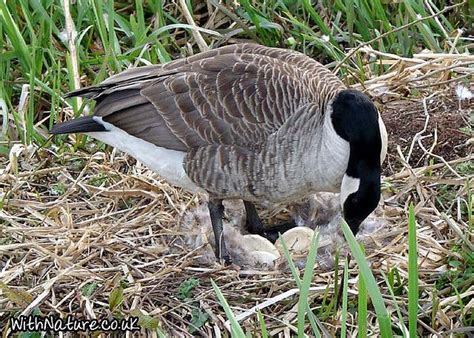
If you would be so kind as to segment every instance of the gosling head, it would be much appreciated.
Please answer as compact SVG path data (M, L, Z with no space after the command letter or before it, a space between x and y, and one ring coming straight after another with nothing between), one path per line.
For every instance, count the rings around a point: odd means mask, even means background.
M348 165L341 184L341 204L344 218L355 235L358 231L360 225L376 207L380 198L381 176L381 165L385 158L387 150L387 135L385 127L376 107L367 96L357 90L344 90L337 94L332 104L332 120L334 128L338 135L348 142L350 150Z

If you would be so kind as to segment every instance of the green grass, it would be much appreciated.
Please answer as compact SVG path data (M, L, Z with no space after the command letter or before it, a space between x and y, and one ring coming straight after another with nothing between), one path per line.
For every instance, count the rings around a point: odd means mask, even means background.
M348 282L349 276L348 269L348 262L347 257L344 262L343 280L344 282L342 286L343 287L342 298L342 307L341 312L342 310L341 321L341 338L345 338L347 335L347 319L348 313L347 315L348 309Z
M300 289L300 293L298 303L298 314L297 318L298 336L303 338L304 334L304 328L306 312L312 313L308 303L309 290L314 273L314 269L316 260L317 249L319 244L319 234L315 233L312 239L306 263L306 268L304 272L303 279L299 287ZM316 328L315 336L319 336L319 332ZM313 330L315 327L313 324Z
M342 230L352 253L358 265L360 273L361 273L367 286L368 293L372 301L377 317L378 322L379 324L381 337L392 337L392 335L390 315L387 309L381 292L373 275L363 252L361 249L347 223L343 221L342 224Z
M245 338L246 336L242 328L236 319L230 307L216 283L211 279L211 283L214 290L220 303L224 310L226 315L229 320L231 325L231 329L232 337Z
M282 245L285 258L288 263L292 276L295 281L297 286L300 290L300 296L298 302L298 336L300 337L304 335L304 313L306 312L311 325L313 334L317 337L320 337L320 333L318 328L317 321L308 301L308 293L313 274L315 261L319 242L319 234L315 234L312 239L307 260L305 266L309 267L305 271L302 282L300 278L299 274L295 266L285 242L281 240ZM301 294L304 293L304 296Z
M262 314L259 310L257 313L258 320L260 325L260 333L262 338L267 338L268 336L267 326L266 325Z
M366 283L365 283L363 275L359 275L358 286L358 298L357 302L358 310L357 316L358 320L357 322L358 326L358 337L362 338L367 337L367 305L368 307L367 299L368 295L367 290Z
M408 254L409 258L408 281L408 301L409 323L410 338L416 337L418 336L417 331L418 303L418 292L419 294L418 285L418 260L417 247L416 224L413 204L411 204L409 208L409 214L408 227L409 233L408 237L409 245L409 252Z

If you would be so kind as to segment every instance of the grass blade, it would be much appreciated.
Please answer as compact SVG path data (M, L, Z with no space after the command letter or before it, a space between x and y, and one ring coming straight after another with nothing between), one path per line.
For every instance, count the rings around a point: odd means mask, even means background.
M211 283L215 293L216 293L218 299L225 312L227 317L229 320L231 324L232 337L246 338L244 337L246 337L243 330L242 329L235 317L231 309L222 293L216 283L211 279Z
M301 281L295 266L288 249L285 242L281 239L280 235L280 240L282 245L283 251L283 253L289 265L290 270L297 286L300 290L301 288L302 283ZM306 300L306 304L308 317L313 331L313 333L316 337L320 337L320 334L318 328L318 321L316 317L310 308L307 299Z
M312 239L308 256L305 266L305 271L303 276L303 280L300 287L300 292L298 304L298 313L297 317L298 337L304 337L304 327L306 310L307 310L309 290L314 272L314 268L316 260L317 250L319 243L319 231L316 235L316 232L315 232Z
M349 40L352 47L354 44L354 39L353 35L354 29L355 14L354 7L354 0L346 0L347 18L347 27L349 35Z
M260 333L262 338L266 338L268 337L268 333L264 319L262 314L259 310L257 313L257 317L260 324Z
M392 285L394 284L390 282L386 274L382 272L384 279L390 294L395 310L397 314L399 323L398 324L399 327L402 332L404 338L408 337L409 331L407 327L406 327L404 323L404 319L400 310L400 308L398 305Z
M0 16L5 24L3 25L10 40L15 50L18 54L18 56L24 68L25 72L29 72L31 65L32 61L30 58L28 48L23 36L10 13L5 1L1 0L0 3Z
M435 35L431 30L428 24L424 22L420 22L416 24L416 25L419 30L422 37L426 45L434 52L441 52L441 48L440 48L438 43L434 37ZM414 2L410 0L405 0L404 4L408 13L409 13L413 20L417 20L421 14L426 16L426 13L421 13L413 8ZM422 5L421 8L425 8Z
M352 232L346 222L342 221L341 227L353 255L357 263L367 285L367 289L373 303L379 324L381 337L392 337L391 324L390 317L384 302L382 295L375 279L360 247Z
M409 231L408 238L409 242L408 257L409 262L408 279L408 301L409 323L409 327L410 337L417 337L417 326L418 304L418 265L417 261L418 257L417 252L417 247L416 224L413 204L410 204L409 209L409 218L408 225Z
M359 274L358 287L358 337L364 338L367 337L367 289L363 274ZM364 252L363 246L362 251Z
M310 1L311 0L303 0L302 2L305 9L309 13L311 17L316 23L321 30L323 34L324 34L331 38L331 39L334 44L334 38L333 38L330 30L324 22L321 17L316 11L313 7Z
M101 1L93 0L92 1L91 0L92 4L93 11L95 18L96 28L98 32L100 39L105 50L110 47L109 46L108 35L106 29L106 24L104 18L103 8L103 4ZM107 51L106 54L108 54Z
M344 267L344 274L343 281L344 279L343 290L342 300L341 329L341 338L345 338L347 333L347 316L348 294L348 276L349 278L348 269L348 262L347 258L345 258Z

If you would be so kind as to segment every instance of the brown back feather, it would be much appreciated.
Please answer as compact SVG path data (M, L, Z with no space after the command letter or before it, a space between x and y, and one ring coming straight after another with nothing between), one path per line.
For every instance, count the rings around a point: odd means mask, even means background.
M326 103L340 90L345 88L341 81L321 64L302 54L288 50L271 48L253 44L238 44L212 50L165 64L134 68L111 77L97 86L79 90L77 94L98 100L95 110L96 115L133 135L165 148L183 151L211 144L234 144L250 149L263 142L274 133L302 106L309 102L320 107L319 114L323 114Z

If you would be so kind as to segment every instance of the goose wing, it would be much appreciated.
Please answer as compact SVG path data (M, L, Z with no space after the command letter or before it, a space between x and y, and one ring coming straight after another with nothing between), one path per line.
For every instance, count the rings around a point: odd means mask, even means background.
M135 68L111 77L98 85L73 92L70 96L85 96L96 100L95 115L132 135L162 147L182 151L211 144L231 144L251 148L263 142L276 131L302 106L310 102L321 107L340 89L344 87L340 80L319 63L300 53L282 49L270 48L252 44L240 44L220 48L161 65Z

